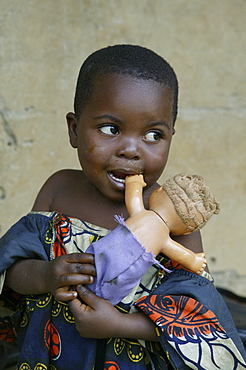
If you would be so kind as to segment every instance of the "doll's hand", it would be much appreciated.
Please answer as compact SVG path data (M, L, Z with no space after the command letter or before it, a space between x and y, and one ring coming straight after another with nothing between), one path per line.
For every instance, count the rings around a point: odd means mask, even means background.
M89 338L108 338L115 337L140 339L152 341L158 341L157 335L156 335L154 323L146 316L142 313L124 314L119 312L110 302L99 297L86 287L80 285L76 287L80 298L83 302L78 299L75 299L69 302L69 306L75 319L76 327L82 337L83 336Z
M63 301L67 301L73 299L77 297L77 293L75 290L71 290L71 286L79 284L89 284L93 282L93 276L96 276L96 272L94 264L94 257L92 254L84 253L71 253L73 254L63 255L58 257L51 261L45 266L46 271L44 275L45 282L44 283L47 287L49 292L51 292L57 300Z

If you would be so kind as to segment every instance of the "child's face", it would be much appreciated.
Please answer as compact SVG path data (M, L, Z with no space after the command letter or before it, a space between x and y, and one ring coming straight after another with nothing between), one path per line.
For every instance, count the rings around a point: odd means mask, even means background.
M114 201L124 202L125 175L142 173L148 188L155 184L162 172L166 164L173 132L173 94L170 88L154 82L115 74L98 77L89 103L83 110L78 122L74 114L69 113L67 117L69 129L70 141L73 147L78 148L78 155L83 170L89 181L89 185L98 189L106 197Z

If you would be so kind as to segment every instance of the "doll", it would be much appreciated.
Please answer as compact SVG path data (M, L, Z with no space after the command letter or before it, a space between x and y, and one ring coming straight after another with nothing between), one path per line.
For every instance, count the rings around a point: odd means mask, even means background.
M210 192L202 177L196 175L184 174L179 174L168 180L161 186L152 193L149 199L149 211L144 208L142 196L142 189L146 185L141 174L126 177L125 190L125 198L126 206L130 216L125 222L126 225L137 238L140 243L146 248L147 252L151 252L155 255L162 253L171 259L179 263L186 268L198 274L202 272L206 265L206 261L204 253L195 253L171 239L170 235L183 235L188 234L203 227L212 215L219 213L219 204Z

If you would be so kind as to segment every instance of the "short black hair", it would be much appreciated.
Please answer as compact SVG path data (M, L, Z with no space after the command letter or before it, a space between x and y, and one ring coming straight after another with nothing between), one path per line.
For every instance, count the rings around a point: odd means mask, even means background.
M100 76L114 73L122 75L132 76L140 79L151 80L169 87L173 90L174 99L173 110L173 126L176 120L178 108L178 81L175 72L166 60L151 50L141 46L124 44L105 47L96 51L89 56L82 65L78 77L74 101L74 111L77 118L79 118L84 107L88 104L93 92L94 85L97 77Z

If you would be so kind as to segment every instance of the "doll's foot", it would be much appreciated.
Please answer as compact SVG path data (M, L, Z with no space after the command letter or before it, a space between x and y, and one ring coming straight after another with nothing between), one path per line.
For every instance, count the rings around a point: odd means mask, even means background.
M142 186L140 187L145 187L146 185L145 181L144 183L143 175L141 174L138 174L134 175L130 175L126 176L125 181L126 181L126 185L132 183L138 183Z
M196 273L200 275L205 268L207 263L204 253L197 253L195 257L195 261L192 267L192 270Z

